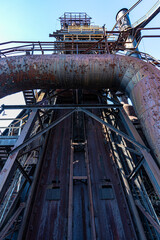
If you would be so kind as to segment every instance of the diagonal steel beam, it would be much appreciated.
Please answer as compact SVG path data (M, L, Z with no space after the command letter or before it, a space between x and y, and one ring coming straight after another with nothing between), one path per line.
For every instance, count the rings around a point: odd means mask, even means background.
M25 207L25 203L21 203L19 207L13 215L9 220L8 222L4 227L0 233L0 238L1 240L4 239L7 233L13 224L17 219L17 218Z
M135 140L131 137L119 130L114 127L108 123L104 121L94 114L87 110L83 108L77 108L78 111L81 111L85 113L89 116L102 124L106 126L110 129L118 134L129 141L130 142L136 146L141 149L146 149L144 150L150 151L147 147L141 144Z
M148 153L145 149L141 149L141 152L144 157L145 161L144 161L143 165L150 179L157 194L160 198L160 171L155 161L149 152ZM125 126L128 133L132 135L136 140L142 144L144 144L144 143L134 126L128 117L124 109L120 109L120 116L123 122L125 122Z
M160 226L155 220L145 209L142 205L137 199L135 202L137 207L138 207L143 214L148 220L151 224L157 231L160 235Z
M8 186L9 182L12 177L12 175L16 167L15 165L15 161L17 157L18 153L17 151L16 153L9 156L1 172L0 173L0 199L2 199L5 193ZM37 115L37 111L33 111L30 115L30 116L22 131L22 132L17 141L14 147L14 149L15 149L24 142L27 136L27 135L32 127L32 126L36 119Z
M24 142L18 146L10 152L10 156L11 156L16 152L20 150L29 144L42 135L48 131L52 128L54 127L61 122L71 115L73 113L77 110L75 109L65 114L61 117L52 123L47 127L40 131L36 134L33 136L29 138Z
M143 164L145 160L144 161L144 157L142 157L142 158L137 164L130 174L129 173L128 180L131 180L138 171Z
M30 184L32 183L32 180L31 179L23 167L17 159L16 158L15 163L16 163L18 168L19 168L20 171Z

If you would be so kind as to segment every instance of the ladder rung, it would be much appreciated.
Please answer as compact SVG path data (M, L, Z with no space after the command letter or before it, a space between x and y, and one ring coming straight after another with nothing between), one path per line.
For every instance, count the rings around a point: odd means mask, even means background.
M87 143L85 142L79 142L81 143L72 142L72 145L77 146L81 145L85 145Z
M87 176L73 176L73 180L87 180Z

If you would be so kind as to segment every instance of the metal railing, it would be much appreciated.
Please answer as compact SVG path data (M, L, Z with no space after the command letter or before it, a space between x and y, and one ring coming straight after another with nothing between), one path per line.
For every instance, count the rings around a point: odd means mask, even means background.
M8 118L4 118L0 119L0 121L12 121L12 120L14 121L10 123L9 126L0 126L1 131L2 129L6 129L7 130L8 128L7 136L15 136L15 135L19 136L23 127L25 124L27 120L28 116L28 115L23 116L25 117L19 118L14 118L16 119Z
M73 32L82 32L80 33L85 32L94 32L98 31L99 32L103 32L103 27L100 27L95 25L92 25L88 26L68 26L68 33Z
M65 41L56 41L52 42L42 41L44 42L36 41L12 41L0 43L0 58L6 57L23 55L46 54L51 54L66 53L66 51L72 53L82 54L90 53L91 50L97 53L105 53L105 44L106 40L107 40L110 53L114 52L115 53L120 53L118 52L126 50L125 45L128 41L123 41L123 44L121 41L122 36L126 36L130 32L124 31L123 32L117 31L106 31L104 37L103 35L99 36L95 34L91 34L91 38L87 33L88 38L83 34L77 35L73 35L71 40L71 35L65 35ZM159 67L159 60L158 60L146 53L143 53L143 60L148 61L155 65ZM144 35L139 38L138 42L136 47L132 49L128 49L131 51L135 51L137 47L140 43L143 38L160 37L160 35ZM160 28L138 28L135 32L133 36L133 42L136 37L140 30L160 30ZM101 45L98 44L101 43Z

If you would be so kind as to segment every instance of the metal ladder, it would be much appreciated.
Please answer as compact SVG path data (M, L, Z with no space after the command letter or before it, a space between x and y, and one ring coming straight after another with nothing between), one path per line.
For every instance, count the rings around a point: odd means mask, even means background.
M34 90L24 90L23 93L26 105L30 105L35 103L36 101L35 97Z
M74 220L73 222L74 201L74 194L75 186L76 182L82 182L86 184L87 185L89 210L90 225L91 227L90 232L92 240L96 240L96 236L95 221L94 214L93 199L91 185L90 162L89 164L88 150L87 143L87 142L85 134L84 117L81 113L75 113L75 116L76 114L74 121L72 118L72 124L74 125L73 130L74 131L76 130L77 134L75 135L73 131L73 138L71 142L71 148L70 163L70 167L69 188L69 193L68 214L68 234L67 238L68 240L72 240L73 238L73 226ZM79 158L78 157L76 148L78 148L82 149L77 151L83 152L84 156L83 159L86 170L86 174L83 174L79 172L79 174L75 174L74 169L75 159ZM80 122L80 115L82 115L83 123L81 126ZM84 133L84 140L81 134L83 131ZM75 124L79 125L76 128Z

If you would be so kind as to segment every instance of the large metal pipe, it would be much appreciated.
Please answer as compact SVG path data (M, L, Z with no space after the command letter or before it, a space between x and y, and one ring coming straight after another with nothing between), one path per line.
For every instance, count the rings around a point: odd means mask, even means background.
M133 57L114 55L106 55L46 55L24 56L4 58L0 58L0 97L3 97L21 90L39 88L41 89L46 88L63 88L61 89L69 88L74 89L78 88L87 89L98 89L107 88L125 91L132 100L135 110L141 122L144 132L153 151L160 165L160 71L155 67L151 65Z

